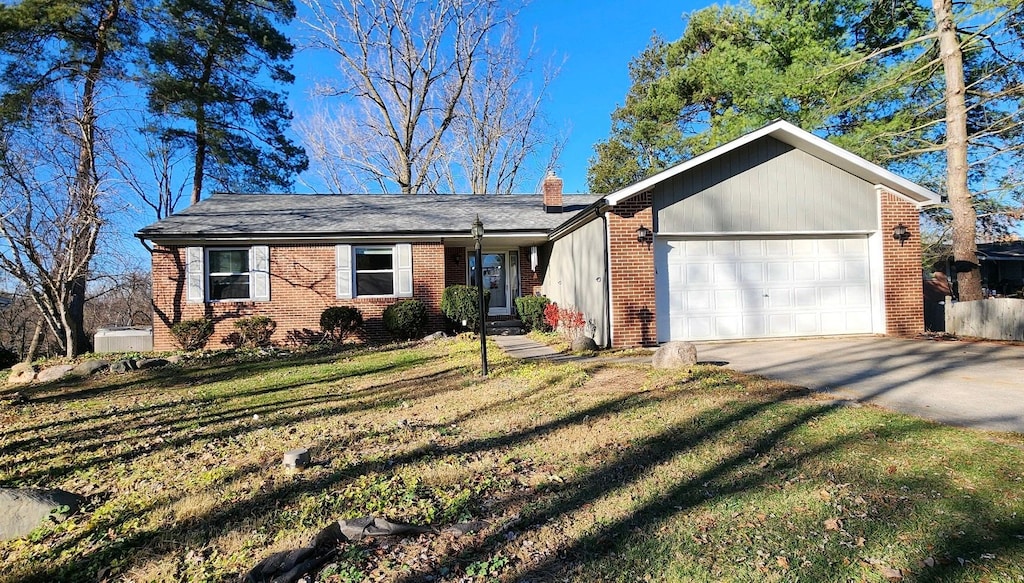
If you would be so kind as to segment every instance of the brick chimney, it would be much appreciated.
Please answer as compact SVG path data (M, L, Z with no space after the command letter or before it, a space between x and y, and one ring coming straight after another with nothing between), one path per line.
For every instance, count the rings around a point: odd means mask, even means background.
M563 210L563 198L562 194L563 180L550 171L544 179L542 184L543 200L545 211L549 213L561 213Z

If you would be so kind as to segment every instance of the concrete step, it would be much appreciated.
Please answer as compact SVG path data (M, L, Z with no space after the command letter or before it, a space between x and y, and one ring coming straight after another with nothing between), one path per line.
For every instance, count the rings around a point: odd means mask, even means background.
M525 333L522 321L518 320L502 320L500 321L492 321L486 322L485 328L488 335L502 336L515 335L521 335Z

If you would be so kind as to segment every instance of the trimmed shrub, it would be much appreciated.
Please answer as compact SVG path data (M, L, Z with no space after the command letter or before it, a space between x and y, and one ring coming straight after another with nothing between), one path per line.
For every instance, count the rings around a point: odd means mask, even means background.
M422 301L413 299L399 301L385 309L382 316L384 326L397 340L408 340L422 337L427 327L428 317L426 306Z
M238 330L240 346L249 347L257 347L266 346L271 344L271 337L277 326L276 322L268 316L253 316L252 317L242 318L234 321L233 326Z
M340 344L363 328L364 320L360 310L350 306L332 306L324 310L320 317L320 326L329 340Z
M176 342L183 350L190 351L203 349L212 335L214 330L213 320L206 318L186 320L172 325L170 331Z
M515 306L521 320L528 330L547 331L552 330L545 321L544 316L544 309L550 304L550 300L544 296L524 296L515 298Z
M441 309L445 316L455 323L456 328L464 330L475 330L479 328L480 317L478 303L478 290L477 286L456 285L445 288L441 302ZM484 289L484 301L485 305L489 304L490 294L489 289Z

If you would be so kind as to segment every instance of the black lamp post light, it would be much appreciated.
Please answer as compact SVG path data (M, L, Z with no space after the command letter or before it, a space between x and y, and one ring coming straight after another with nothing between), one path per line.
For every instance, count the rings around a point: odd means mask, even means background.
M484 228L478 214L471 228L471 234L475 242L476 284L478 291L479 329L482 375L486 377L488 373L485 325L486 313L483 286L482 241L484 233Z

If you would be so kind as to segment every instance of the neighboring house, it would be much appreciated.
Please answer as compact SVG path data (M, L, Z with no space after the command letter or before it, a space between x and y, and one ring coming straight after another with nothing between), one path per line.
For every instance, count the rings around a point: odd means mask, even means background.
M648 346L667 341L879 333L906 335L923 331L919 210L940 200L937 195L785 122L777 122L608 196L563 196L561 179L549 175L539 195L260 195L218 194L140 231L136 236L153 242L154 341L156 350L172 347L169 326L186 318L213 317L218 341L232 332L231 320L259 313L277 320L279 341L292 331L317 328L320 312L330 305L355 305L363 311L371 335L381 335L380 315L385 307L404 297L416 297L428 305L434 330L444 325L439 306L444 286L472 282L474 263L470 226L477 215L484 222L484 283L491 291L490 318L513 318L515 296L542 293L562 305L574 305L584 313L600 346ZM898 226L904 226L910 240L893 238Z
M1005 296L1020 295L1024 286L1024 241L1011 241L1007 242L978 244L977 255L979 259L984 285L993 293Z

